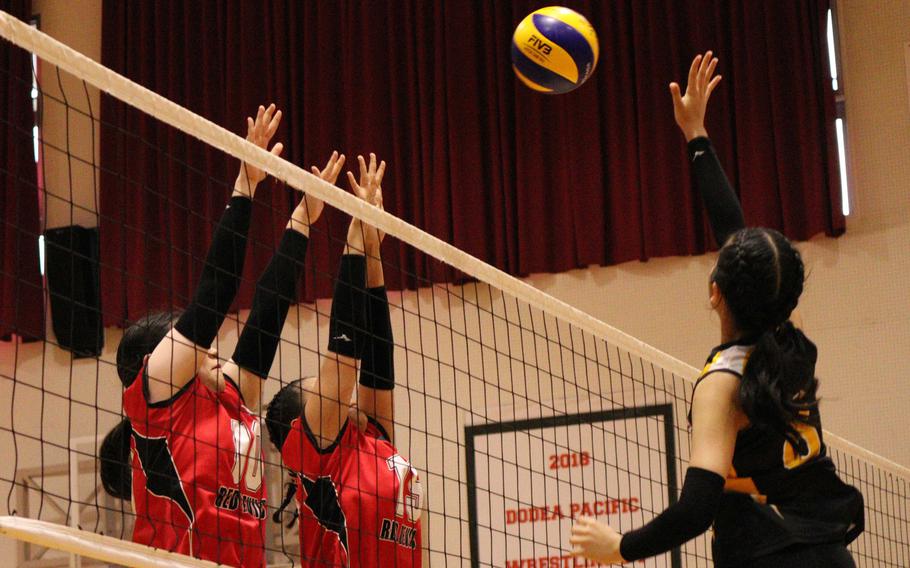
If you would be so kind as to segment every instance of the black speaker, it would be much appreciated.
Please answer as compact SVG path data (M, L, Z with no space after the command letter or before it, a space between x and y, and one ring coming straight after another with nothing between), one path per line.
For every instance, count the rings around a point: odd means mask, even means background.
M100 301L98 250L98 229L78 226L70 226L45 231L45 269L49 293L53 328L59 345L73 352L77 358L101 355L104 340Z

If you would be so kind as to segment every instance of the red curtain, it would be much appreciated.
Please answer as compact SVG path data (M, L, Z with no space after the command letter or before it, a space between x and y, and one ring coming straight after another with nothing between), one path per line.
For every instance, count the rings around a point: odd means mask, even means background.
M40 232L37 175L33 146L33 128L35 121L31 98L32 78L31 53L0 39L0 107L3 113L0 123L0 235L0 338L7 338L14 333L26 339L39 339L44 337L44 319L42 282L39 270L38 237ZM30 0L10 0L3 3L3 10L25 22L32 17Z
M103 63L237 133L257 104L275 101L286 115L277 137L287 145L286 157L305 167L322 162L334 148L352 155L374 151L390 163L383 189L388 210L464 250L516 275L704 252L711 244L702 209L690 181L683 139L674 125L667 83L684 79L693 55L710 47L716 50L724 80L713 101L708 126L731 178L740 190L748 223L778 228L795 239L844 232L832 152L834 104L826 76L824 25L828 0L563 1L589 17L600 36L601 59L590 82L571 94L545 97L518 84L510 68L509 42L516 22L546 1L459 0L150 2L110 0L104 3ZM149 308L184 303L194 284L214 220L226 200L236 163L108 98L103 105L101 204L104 301L109 323L135 318ZM294 198L285 188L271 188L257 195L252 250L272 249ZM390 287L409 286L456 277L405 246L387 248ZM341 244L318 234L310 245L311 265L331 273ZM305 297L329 295L329 280L309 278ZM339 240L344 234L344 217L333 210L325 226ZM246 274L258 275L269 255L251 253ZM248 303L252 279L248 279L238 301Z

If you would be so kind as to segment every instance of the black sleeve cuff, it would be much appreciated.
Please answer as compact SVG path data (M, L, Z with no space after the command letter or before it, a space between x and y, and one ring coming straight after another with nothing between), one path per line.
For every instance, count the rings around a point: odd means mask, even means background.
M366 311L367 305L366 276L366 260L363 255L347 254L342 256L337 279L335 285L330 320L328 350L336 354L359 359L365 344Z
M687 150L690 161L693 161L702 154L696 155L697 152L708 152L706 151L714 152L713 145L708 137L703 136L695 138L688 142L687 146Z
M725 479L716 473L696 467L689 467L679 501L671 506L646 525L623 535L620 544L620 555L629 562L661 554L681 545L706 531L710 526L718 509L723 492Z
M687 150L696 186L701 197L718 247L722 247L731 235L745 227L744 214L738 197L725 173L711 141L706 137L698 137L688 142Z
M232 358L240 367L262 378L266 378L271 367L280 342L280 337L290 305L296 302L297 282L303 269L308 245L308 238L299 232L286 229L278 248L259 280L253 300L251 312L241 334Z
M195 344L208 349L215 338L238 290L243 269L246 250L247 236L250 224L252 202L248 197L236 196L231 198L214 230L212 239L199 281L192 300L175 325L175 329Z
M363 351L359 379L360 385L379 390L392 390L395 386L394 363L394 341L390 318L388 300L385 286L368 289L367 305L367 323L366 344Z

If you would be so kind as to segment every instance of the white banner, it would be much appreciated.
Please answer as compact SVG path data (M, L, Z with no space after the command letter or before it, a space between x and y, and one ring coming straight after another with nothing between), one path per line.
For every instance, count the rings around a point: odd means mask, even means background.
M569 537L573 518L584 515L596 517L622 532L641 526L667 507L676 493L675 454L672 433L672 408L669 404L516 421L466 427L466 439L471 523L472 565L500 568L562 568L591 565L569 556ZM677 551L637 564L649 567L676 567L680 565Z

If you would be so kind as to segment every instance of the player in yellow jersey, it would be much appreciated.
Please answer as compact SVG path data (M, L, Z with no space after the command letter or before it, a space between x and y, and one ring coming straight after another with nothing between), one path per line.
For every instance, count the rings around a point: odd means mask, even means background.
M856 565L845 547L863 530L863 501L859 491L840 480L823 444L815 375L816 346L790 321L803 289L804 267L799 252L776 230L745 227L741 206L722 169L703 125L707 102L721 78L713 75L717 62L710 52L693 60L684 97L676 83L670 85L676 120L686 137L692 166L718 244L722 247L710 281L710 303L721 319L721 344L713 349L694 391L690 412L692 455L679 501L642 528L621 535L605 524L583 517L572 529L573 554L604 563L628 562L663 553L714 527L713 565L724 568L852 567Z

